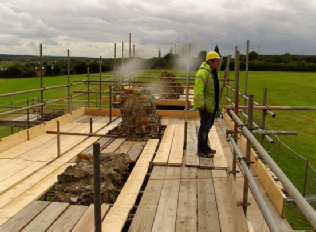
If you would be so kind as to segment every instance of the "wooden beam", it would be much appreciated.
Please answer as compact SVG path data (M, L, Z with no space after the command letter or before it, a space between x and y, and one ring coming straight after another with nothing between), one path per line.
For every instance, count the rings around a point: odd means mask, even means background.
M183 110L157 110L157 113L161 115L162 117L177 118L185 118L185 111ZM103 109L93 108L89 107L88 109L86 106L85 110L85 114L88 115L93 115L108 116L109 114L109 109ZM199 115L198 111L193 111L189 110L188 113L188 117L189 119L194 118L199 118ZM112 116L117 117L121 116L120 111L119 109L112 109Z

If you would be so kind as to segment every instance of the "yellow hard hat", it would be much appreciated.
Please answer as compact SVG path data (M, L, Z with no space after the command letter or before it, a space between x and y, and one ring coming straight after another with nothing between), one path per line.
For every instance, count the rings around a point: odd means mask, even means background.
M210 51L206 56L206 61L210 60L211 59L220 59L220 57L218 53L214 51Z

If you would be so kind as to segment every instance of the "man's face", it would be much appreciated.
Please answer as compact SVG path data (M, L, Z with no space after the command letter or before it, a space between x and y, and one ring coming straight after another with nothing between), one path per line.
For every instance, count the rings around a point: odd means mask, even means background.
M212 71L213 70L217 69L217 67L218 67L220 63L219 59L215 59L214 62L210 61L209 60L209 64Z

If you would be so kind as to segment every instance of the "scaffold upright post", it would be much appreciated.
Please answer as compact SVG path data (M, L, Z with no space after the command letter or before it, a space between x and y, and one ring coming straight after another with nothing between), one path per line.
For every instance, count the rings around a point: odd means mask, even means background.
M29 100L27 97L27 129L31 128L30 127L30 123L29 114L29 107L28 109L29 104Z
M102 107L102 92L101 94L102 88L102 84L101 86L102 78L102 59L100 55L100 59L99 74L100 74L99 77L99 102L100 106L99 104L99 109L103 108Z
M189 87L190 69L190 58L191 48L191 44L189 44L189 50L187 56L187 67L186 84L186 90L185 107L185 120L184 137L184 145L186 148L187 144L187 127L188 109L188 101Z
M247 40L246 57L246 65L245 78L244 95L247 95L248 85L248 77L249 61L249 50L250 42L251 41ZM247 100L248 99L244 98L244 105L246 106L247 104ZM244 116L243 120L244 124L246 122L246 118ZM244 113L247 114L247 110L245 109L244 108Z
M94 217L95 231L97 232L101 232L101 191L100 162L100 143L94 143L93 146L93 157L94 177Z
M234 97L234 101L235 105L234 110L235 114L238 115L238 111L239 91L239 53L237 45L235 48L235 75L234 84L235 88ZM232 169L234 177L236 177L236 153L234 150L233 155L233 160ZM235 120L234 125L234 138L237 145L238 133L238 124Z
M41 94L40 99L42 104L44 102L43 91L44 91L43 88L43 61L42 46L42 42L40 45L40 82ZM43 124L44 118L44 105L41 105L41 120Z
M67 67L67 74L68 90L68 113L71 113L71 101L70 96L71 98L70 93L70 52L68 48L68 52Z
M89 94L90 88L90 80L89 67L87 69L87 76L88 82L87 86L88 90L88 107L90 107L90 92Z
M61 154L60 143L60 124L58 120L57 123L57 157L59 158Z
M262 116L261 129L264 130L265 128L266 111L267 110L262 110ZM263 99L263 101L262 105L264 106L266 105L267 95L267 88L264 88ZM263 144L263 140L264 142L265 135L261 135L261 140L260 142L262 146Z
M243 198L243 208L245 216L247 216L248 198L248 180L246 176L247 175L244 175L244 179ZM253 103L254 97L253 95L249 95L248 108L248 130L252 131L253 113ZM246 148L246 162L248 170L250 170L251 156L251 142L247 137Z

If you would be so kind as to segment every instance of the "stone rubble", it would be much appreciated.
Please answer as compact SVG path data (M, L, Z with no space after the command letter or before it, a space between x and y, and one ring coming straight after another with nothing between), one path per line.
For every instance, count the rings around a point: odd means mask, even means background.
M79 205L89 205L94 203L94 198L93 159L93 155L79 154L76 165L67 167L65 171L58 176L58 183L55 187L56 191L56 201ZM128 154L115 154L109 153L105 154L101 153L101 203L114 203L119 193L119 191L123 186L129 176L124 172L128 171L129 162L130 160Z
M161 76L160 81L161 85L163 94L162 93L160 99L178 99L180 98L180 94L184 94L184 88L178 88L181 87L181 84L176 82L175 75L172 73L165 71L161 73L160 78Z
M120 133L122 137L127 137L129 140L138 139L146 140L154 138L159 138L159 134L161 129L161 116L156 113L155 98L151 93L151 91L145 88L135 87L130 90L125 90L125 94L122 96L122 100L120 104L120 108L122 119L122 123L119 129Z

